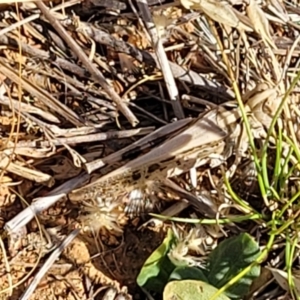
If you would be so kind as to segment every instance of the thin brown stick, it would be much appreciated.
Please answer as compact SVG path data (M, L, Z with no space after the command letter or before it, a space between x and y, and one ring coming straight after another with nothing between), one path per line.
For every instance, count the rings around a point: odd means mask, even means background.
M94 78L94 79L98 81L101 86L110 97L115 103L118 109L127 119L134 128L139 122L138 120L131 111L122 100L112 87L108 84L103 75L91 62L84 52L82 50L66 31L63 27L52 14L47 7L41 0L35 3L37 6L55 29L73 51Z
M0 58L1 73L7 77L14 82L19 82L22 84L22 88L27 91L33 96L39 99L41 102L52 110L57 112L62 116L66 118L73 124L76 126L81 126L83 122L80 119L77 114L65 105L63 104L50 94L45 92L42 88L33 85L28 79L24 78L20 78L17 72L8 65L4 59Z
M156 53L158 65L159 65L162 71L168 92L170 97L174 112L175 116L179 119L184 118L184 114L183 109L180 102L180 98L179 94L173 74L166 55L162 42L157 33L157 31L152 19L151 13L146 0L136 0L141 14L149 33L151 37L152 46Z
M229 100L234 99L234 94L231 89L215 81L208 79L192 70L188 70L170 61L169 62L173 74L175 78L199 88L206 90L210 93L214 94L223 99ZM39 49L35 48L20 41L17 41L14 37L3 35L2 37L0 34L0 43L11 47L16 48L20 45L24 54L27 54L28 56L38 58L42 60L48 60L53 65L55 65L64 70L66 70L81 77L85 78L87 74L84 69L64 59L57 56L55 60L51 59L51 55L49 52ZM150 54L156 62L157 64L157 59L154 54ZM114 51L118 51L122 52L120 48L116 47ZM159 65L156 66L159 68Z
M152 127L148 127L144 128L141 128L129 130L118 131L114 131L98 133L88 134L80 136L72 137L56 138L49 141L20 141L15 147L30 147L34 148L38 146L41 147L48 147L51 145L60 146L66 144L79 144L83 143L108 140L115 139L119 139L131 137L135 136L146 135L152 132L156 128Z

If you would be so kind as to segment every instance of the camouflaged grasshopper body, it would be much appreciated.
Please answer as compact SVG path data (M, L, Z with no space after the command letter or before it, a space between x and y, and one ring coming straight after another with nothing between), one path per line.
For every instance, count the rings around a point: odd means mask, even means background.
M145 194L151 195L151 190L155 189L155 184L161 182L165 179L181 174L208 162L214 167L231 155L233 150L228 152L228 145L235 148L236 158L235 163L238 164L244 153L239 153L247 151L248 146L240 146L244 144L248 145L247 138L240 129L240 122L241 114L239 109L236 104L231 105L227 103L227 107L221 106L204 113L174 135L168 138L147 153L142 155L111 172L101 177L97 180L73 192L70 196L71 200L80 200L95 199L99 202L105 201L114 202L118 199L127 197L130 204L130 199L134 199L137 204L136 207L146 201ZM246 110L249 111L258 103L264 103L263 99L260 101L256 101L257 96L251 96L246 105ZM230 173L230 177L234 174L236 167L235 165ZM259 109L255 111L261 116L263 109ZM242 133L242 143L236 141ZM263 123L260 119L259 126L264 127ZM270 94L271 88L266 94ZM259 96L263 92L259 90ZM135 211L134 207L129 211ZM241 152L238 148L244 149Z
M155 182L186 172L192 168L207 161L210 154L221 153L224 149L227 132L219 127L217 123L218 110L212 110L192 122L188 127L183 129L176 135L166 140L156 147L145 154L129 162L123 166L101 177L97 180L73 192L70 196L71 199L81 200L85 200L93 198L116 198L120 195L131 192L138 189L142 190L146 189Z

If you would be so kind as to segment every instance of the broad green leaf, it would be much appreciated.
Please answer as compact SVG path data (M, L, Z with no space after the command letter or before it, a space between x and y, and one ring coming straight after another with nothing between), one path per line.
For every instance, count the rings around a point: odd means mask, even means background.
M250 264L255 261L260 254L260 249L256 242L246 232L236 237L229 238L224 241L209 255L208 262L208 271L209 269L208 279L209 283L218 288L220 288L224 285ZM260 266L255 266L245 276L229 289L226 291L226 295L230 297L231 299L240 298L247 293L252 282L260 273Z
M174 269L169 278L169 281L174 280L181 280L192 279L199 280L207 282L208 281L202 270L196 267L190 267L184 266L186 267L178 267Z
M208 300L219 290L205 282L200 281L196 280L183 280L181 281L173 281L168 283L165 288L163 294L163 300L193 300L195 299ZM220 296L214 299L218 300L231 300L227 296L223 295Z
M141 287L154 291L158 292L162 292L165 285L168 281L170 275L175 267L170 261L167 255L173 243L175 238L172 231L169 230L166 237L163 242L150 256L146 261L143 266L137 278L137 284Z

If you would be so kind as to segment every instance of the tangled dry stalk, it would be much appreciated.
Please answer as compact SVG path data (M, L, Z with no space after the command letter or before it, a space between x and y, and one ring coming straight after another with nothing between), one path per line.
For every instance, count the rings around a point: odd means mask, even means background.
M299 92L298 75L300 27L300 5L292 2L250 0L246 1L184 0L178 2L137 0L133 1L71 0L66 2L38 2L1 3L0 50L0 143L0 192L1 244L0 299L95 299L100 295L105 299L139 297L141 292L136 285L135 278L146 258L159 244L170 223L151 218L153 227L144 221L148 212L158 211L169 218L177 216L216 221L213 225L201 225L201 253L203 257L224 238L245 231L260 237L259 245L267 251L264 263L264 273L248 295L257 299L264 299L264 293L271 299L296 295L290 284L291 277L297 287L298 250L299 144ZM288 267L279 258L286 254L290 254ZM283 241L290 241L294 251L286 251ZM188 232L191 226L176 223L179 229ZM244 223L234 222L242 215Z

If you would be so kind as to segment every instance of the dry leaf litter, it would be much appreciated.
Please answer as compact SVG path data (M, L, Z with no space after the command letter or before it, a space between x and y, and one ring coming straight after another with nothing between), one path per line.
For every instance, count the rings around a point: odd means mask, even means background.
M136 285L135 279L145 260L160 243L169 224L147 217L148 212L199 218L203 216L213 218L247 211L245 207L234 205L224 183L224 176L230 180L233 190L257 210L272 210L274 203L265 203L260 195L247 134L232 86L233 78L240 91L256 144L260 147L265 139L273 117L298 69L300 7L296 2L264 1L225 1L205 0L172 2L152 0L144 1L71 0L64 2L26 2L1 4L0 49L0 93L1 175L0 179L1 259L1 299L141 299L142 294ZM222 226L203 226L191 231L188 225L176 225L182 239L198 241L189 247L204 256L218 244L218 240L238 231L256 232L257 224L247 224L245 228ZM297 85L285 104L280 124L287 135L298 145L299 89ZM185 256L187 261L195 262L191 256ZM272 160L276 150L268 156Z

